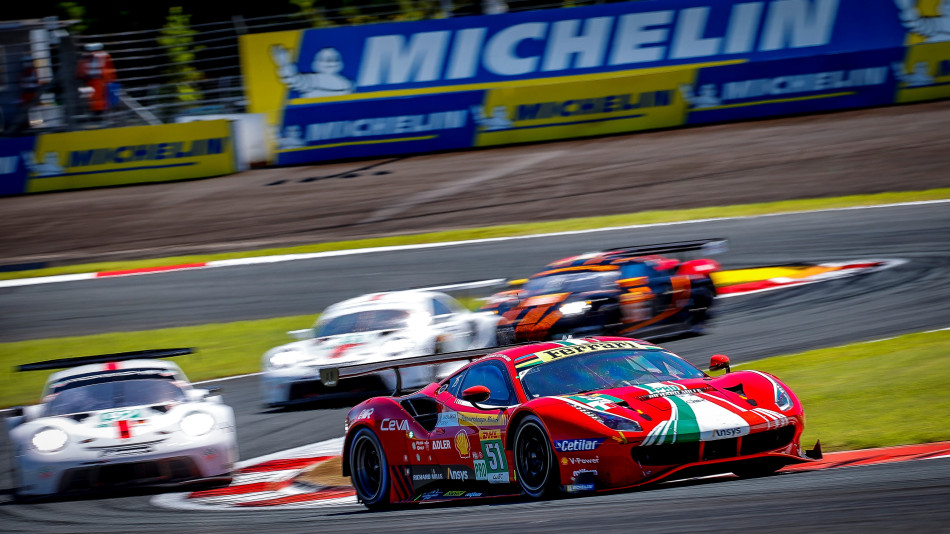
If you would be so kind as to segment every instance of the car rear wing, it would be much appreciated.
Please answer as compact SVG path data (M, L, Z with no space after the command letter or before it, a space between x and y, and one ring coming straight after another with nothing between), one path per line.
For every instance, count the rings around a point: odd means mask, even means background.
M378 362L353 364L330 367L325 367L320 370L320 378L324 385L331 387L335 386L339 380L352 378L387 371L395 371L396 377L396 384L393 395L397 394L402 391L402 382L401 371L406 368L412 367L444 364L462 361L471 361L506 349L532 343L523 343L523 344L487 347L479 349L391 359Z
M705 255L715 254L725 252L728 248L728 240L725 238L708 238L710 239L693 240L623 247L612 248L601 251L604 252L614 252L624 256L634 257L638 256L659 255L671 254L689 252L698 252Z
M71 368L81 365L122 361L137 359L151 359L180 356L195 353L195 348L172 348L170 349L153 349L89 356L74 357L50 360L19 365L16 369L20 371L30 371Z

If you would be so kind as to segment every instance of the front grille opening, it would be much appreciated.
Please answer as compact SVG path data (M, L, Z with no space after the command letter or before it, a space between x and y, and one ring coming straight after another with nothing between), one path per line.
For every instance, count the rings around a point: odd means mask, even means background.
M128 484L148 484L176 482L185 481L200 478L200 473L192 458L182 457L153 461L131 462L115 464L107 464L66 470L60 483L60 493L113 488Z
M739 449L738 438L730 438L726 439L718 440L704 442L703 455L702 460L714 460L735 457Z
M318 380L298 382L292 383L290 387L290 399L295 400L319 397L323 395L336 394L349 392L355 395L378 392L387 391L383 382L379 376L369 375L370 376L356 377L351 379L341 380L337 386L332 387L328 387Z
M633 460L643 465L659 466L693 462L698 461L700 444L699 442L675 443L674 444L650 446L636 447L631 448L631 456Z
M747 455L756 454L781 448L790 444L794 438L795 430L794 425L788 425L777 429L770 430L747 435L742 438L741 451L741 455Z

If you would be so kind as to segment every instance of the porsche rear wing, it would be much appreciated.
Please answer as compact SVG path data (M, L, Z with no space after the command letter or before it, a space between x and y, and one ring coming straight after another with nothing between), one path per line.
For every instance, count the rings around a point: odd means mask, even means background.
M150 349L110 354L64 358L24 364L17 366L17 371L30 371L71 368L81 365L122 361L137 359L150 359L172 357L195 353L194 348L172 348L170 349Z
M728 248L728 240L725 238L708 238L710 239L693 240L623 247L612 248L601 251L604 252L616 252L628 257L655 255L661 255L690 252L700 252L701 254L708 255L725 252Z
M378 362L325 367L320 370L320 378L324 385L331 387L335 386L340 379L346 379L393 370L396 375L396 385L393 396L402 391L402 381L401 372L404 368L428 365L436 365L461 361L471 361L509 348L533 343L525 343L523 344L488 347L463 351L427 355L393 359Z

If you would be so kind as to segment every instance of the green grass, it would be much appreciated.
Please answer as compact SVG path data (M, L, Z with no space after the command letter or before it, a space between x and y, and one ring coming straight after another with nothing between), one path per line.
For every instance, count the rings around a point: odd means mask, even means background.
M803 401L807 415L807 426L803 443L810 447L818 437L827 451L950 440L950 395L946 395L946 384L950 383L950 331L906 335L892 340L855 344L766 359L735 366L771 372L787 383ZM267 349L292 339L284 332L309 327L316 316L302 316L127 333L120 333L0 344L0 375L4 386L0 392L0 407L36 402L48 372L13 373L12 368L18 364L48 359L153 348L186 346L198 348L198 354L175 358L193 381L258 372L261 357Z
M738 366L742 369L754 369L769 372L780 378L794 390L804 405L807 418L802 444L811 447L818 437L825 451L855 449L950 440L950 396L947 392L947 385L950 381L950 330L933 332L912 334L881 341L855 344L765 359Z
M568 219L555 221L496 226L371 239L345 241L284 248L275 248L241 252L184 256L155 259L59 266L41 269L0 273L0 280L166 266L220 260L286 254L295 254L354 249L516 236L611 227L676 222L691 220L816 210L904 202L950 199L950 187L923 191L886 193L840 197L796 200L729 206L723 206L670 211L651 211L619 215Z

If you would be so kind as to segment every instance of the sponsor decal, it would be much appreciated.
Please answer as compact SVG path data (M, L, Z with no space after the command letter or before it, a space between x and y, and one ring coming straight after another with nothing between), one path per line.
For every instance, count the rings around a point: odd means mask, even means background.
M584 451L596 450L605 440L605 438L597 438L595 439L580 439L558 440L554 441L555 450L561 452Z
M481 497L483 494L480 492L469 492L465 494L465 497Z
M451 447L451 441L448 439L441 439L437 440L431 440L432 450L449 450Z
M713 437L733 437L743 435L748 433L749 428L728 428L724 429L715 429L713 432Z
M480 441L491 440L501 440L501 430L482 430L478 432Z
M467 458L470 456L471 448L470 442L468 438L467 434L465 430L460 430L456 435L454 441L456 450L457 450L462 458Z
M475 460L474 462L475 480L479 480L482 481L487 480L488 476L487 465L485 460Z
M360 420L368 418L373 415L374 409L375 408L367 408L369 409L364 409L360 412L356 418L356 420Z
M380 430L385 431L394 431L399 430L404 431L408 431L408 420L401 420L386 418L382 420L380 426Z
M467 468L460 468L456 469L451 467L446 469L448 479L452 480L465 481L469 480L469 474Z
M470 412L456 412L460 423L469 426L475 426L479 427L484 426L504 426L507 421L507 416L503 414L486 414Z
M451 411L449 412L443 412L439 413L436 426L437 428L444 427L459 426L459 421L458 412Z
M573 493L593 491L595 490L594 484L574 484L565 486L566 491L569 493Z
M599 457L589 458L567 457L562 458L562 463L566 464L570 461L570 464L599 464Z
M582 344L557 348L535 353L535 355L543 359L547 359L574 355L600 351L626 349L641 350L647 348L647 346L633 341L613 341L611 342L601 342Z
M573 471L572 476L573 477L575 478L582 474L590 474L594 476L598 476L598 471L596 470L581 469Z
M671 390L658 392L645 395L639 397L640 400L647 400L656 398L674 396L693 395L704 392L713 390L712 386L705 386L700 388Z
M480 461L484 466L485 479L492 483L507 483L509 479L507 461L503 445L500 439L494 440L483 440L481 443L482 452L485 460Z
M121 447L113 447L100 449L100 457L114 457L119 456L143 454L152 452L154 450L148 445L131 445L133 446ZM213 456L214 453L213 449L206 449L205 449L204 453L207 457L209 450Z
M444 496L447 497L460 497L465 496L466 492L465 491L461 491L455 490L457 491L450 491L445 493Z
M487 481L492 484L496 484L509 483L510 480L508 472L503 472L499 473L489 473Z
M437 466L429 466L427 467L414 467L412 470L412 479L414 482L419 481L423 482L444 480L445 477L441 471Z
M426 501L438 498L442 496L441 490L437 489L435 490L429 491L418 496L417 499L418 500Z

